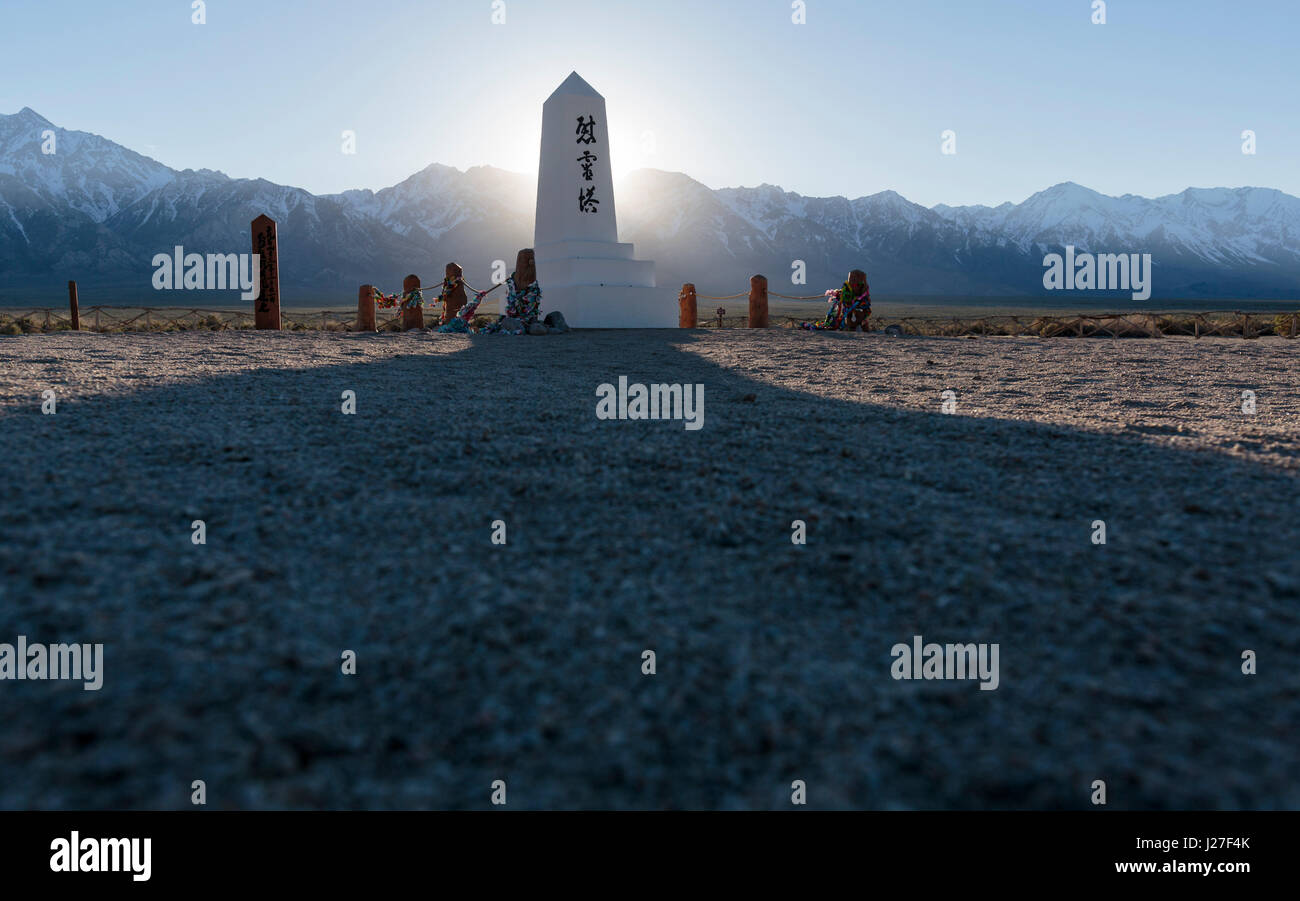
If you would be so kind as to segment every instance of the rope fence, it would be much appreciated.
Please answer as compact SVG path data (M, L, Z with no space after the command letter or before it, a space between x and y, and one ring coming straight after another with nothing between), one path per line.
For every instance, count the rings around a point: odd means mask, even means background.
M874 315L870 321L870 331L892 330L904 336L979 337L1079 337L1154 338L1170 336L1255 338L1275 335L1294 339L1300 332L1300 313L1256 313L1237 311L1189 312L1076 313L1057 315L999 315L979 317L937 317ZM94 306L80 309L80 330L95 332L165 332L199 330L223 331L255 328L254 312L241 310ZM69 311L56 308L0 309L0 335L70 331L73 327ZM357 332L356 314L346 311L298 311L282 308L283 330ZM697 328L746 328L749 319L744 314L697 320ZM376 331L402 331L402 310L395 310L389 317L376 316ZM771 317L773 327L796 328L802 319L798 316Z
M769 298L798 302L833 300L837 318L821 321L819 330L857 329L903 335L967 337L982 336L1154 338L1169 336L1256 338L1272 334L1294 339L1300 331L1300 312L1267 313L1235 311L1186 312L1066 313L1056 315L924 316L871 315L865 273L854 269L841 291L804 296L771 293L765 275L752 276L749 291L722 296L698 295L694 283L683 284L677 299L679 328L797 328L804 319L787 315L770 317ZM424 328L424 308L443 306L443 318L454 312L463 325L487 323L491 317L475 317L480 302L501 285L480 292L465 281L460 265L448 263L435 301L425 301L420 276L407 275L400 294L386 294L369 284L359 286L357 312L283 310L280 305L277 225L264 214L251 222L253 252L263 254L259 292L251 310L94 306L81 310L76 281L68 281L69 308L0 308L0 335L70 331L115 332L162 332L190 330L280 329L343 332L401 331ZM728 317L726 307L717 307L711 316L701 317L698 301L725 302L746 299L746 315Z

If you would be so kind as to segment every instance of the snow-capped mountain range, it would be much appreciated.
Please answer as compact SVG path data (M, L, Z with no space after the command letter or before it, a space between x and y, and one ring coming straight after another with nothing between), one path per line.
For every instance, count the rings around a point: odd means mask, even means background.
M657 281L671 295L688 280L706 295L746 291L750 274L764 273L777 293L812 294L839 284L851 267L867 270L876 297L1042 296L1043 256L1069 245L1095 253L1151 253L1154 264L1154 297L1168 299L1300 299L1300 199L1269 188L1193 189L1161 198L1109 197L1072 183L1057 185L1014 205L924 208L890 191L856 199L804 197L773 186L713 190L682 174L640 169L618 186L619 238L636 243L638 257L657 260ZM488 167L459 170L435 164L390 188L320 196L260 179L234 179L210 169L177 171L96 135L61 129L28 108L0 118L0 304L35 304L60 299L75 278L87 303L181 303L177 295L158 295L151 286L153 256L179 245L198 253L248 252L250 221L263 212L278 220L283 297L288 304L350 303L363 282L394 292L408 272L436 281L446 262L459 261L472 284L487 285L493 260L513 261L516 250L532 242L534 186L528 177ZM806 263L807 285L790 284L795 260ZM56 153L42 153L45 132L54 132Z

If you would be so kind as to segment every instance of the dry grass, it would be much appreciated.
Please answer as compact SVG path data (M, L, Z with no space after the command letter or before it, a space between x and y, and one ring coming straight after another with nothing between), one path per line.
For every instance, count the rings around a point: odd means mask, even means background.
M1169 336L1254 338L1272 335L1293 338L1300 332L1300 312L1138 312L1121 313L1048 311L1032 308L986 311L972 307L943 308L906 305L880 305L870 323L874 332L893 326L905 334L937 337L978 336L1147 338ZM155 333L202 330L215 331L252 329L255 323L250 311L130 307L89 307L79 315L82 331ZM54 309L0 309L0 336L58 332L72 329L68 312ZM354 332L356 316L350 310L282 308L282 326L285 331ZM823 303L776 301L770 307L771 326L790 329L824 314ZM721 304L727 312L721 319L722 328L746 328L748 307L743 300ZM401 332L400 314L382 309L378 314L378 332ZM718 328L719 321L708 303L701 303L700 328ZM477 328L494 318L485 312L474 319ZM436 311L426 309L426 326L436 324Z

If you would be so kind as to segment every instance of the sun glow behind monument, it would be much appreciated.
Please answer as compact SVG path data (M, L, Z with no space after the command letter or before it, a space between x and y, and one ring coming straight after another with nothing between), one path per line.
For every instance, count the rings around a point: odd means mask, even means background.
M545 309L562 311L572 326L582 328L670 328L676 326L677 310L670 293L655 289L654 262L634 259L633 245L618 242L616 214L605 99L575 72L544 102L534 241Z

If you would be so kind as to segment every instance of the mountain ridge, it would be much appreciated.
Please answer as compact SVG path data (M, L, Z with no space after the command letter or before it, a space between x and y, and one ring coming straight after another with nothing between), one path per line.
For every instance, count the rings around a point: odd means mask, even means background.
M769 275L774 291L809 295L840 282L849 268L866 268L876 296L1042 296L1042 256L1070 244L1082 252L1151 253L1155 264L1154 297L1300 299L1300 199L1268 187L1194 188L1155 198L1105 195L1070 180L1048 187L1018 203L920 206L890 189L855 198L804 196L772 184L712 189L683 174L643 168L628 175L618 188L620 240L636 243L638 257L656 260L658 282L669 295L688 280L703 293L729 294L744 288L755 271ZM29 107L0 117L0 302L23 303L59 297L68 278L77 278L85 295L142 303L152 300L151 259L179 244L195 252L244 251L251 219L264 212L279 222L284 302L348 303L361 282L387 289L413 271L434 282L447 261L459 260L473 283L487 284L494 259L512 261L516 250L532 243L534 178L487 165L460 169L434 162L393 186L319 195L259 178L233 178L215 169L177 170L97 135L60 128ZM56 154L40 152L45 129L55 132ZM805 264L807 284L790 284L798 260Z

